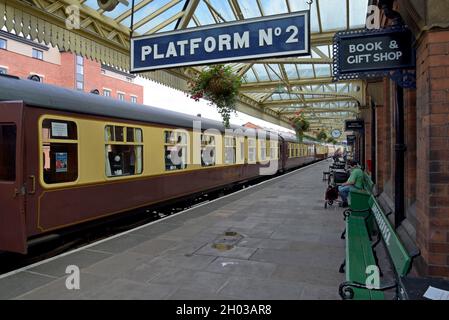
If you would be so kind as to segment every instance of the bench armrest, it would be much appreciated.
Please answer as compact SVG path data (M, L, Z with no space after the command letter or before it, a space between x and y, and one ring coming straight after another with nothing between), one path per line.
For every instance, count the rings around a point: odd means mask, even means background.
M391 284L377 288L369 288L364 284L363 284L356 282L345 282L339 285L339 293L340 297L344 300L352 300L354 297L354 292L352 288L356 288L369 290L374 291L379 291L381 292L392 289L396 288L400 285L396 282L393 283L395 284Z
M370 213L370 209L362 210L358 210L348 209L343 212L344 220L346 221L348 217L350 217L352 213Z

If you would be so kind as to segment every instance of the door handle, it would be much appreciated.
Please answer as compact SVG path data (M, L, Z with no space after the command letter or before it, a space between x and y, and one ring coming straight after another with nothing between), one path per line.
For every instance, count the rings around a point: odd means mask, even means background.
M36 177L34 175L30 175L32 176L29 176L29 180L30 178L32 182L32 187L31 191L28 192L29 195L34 195L36 192Z

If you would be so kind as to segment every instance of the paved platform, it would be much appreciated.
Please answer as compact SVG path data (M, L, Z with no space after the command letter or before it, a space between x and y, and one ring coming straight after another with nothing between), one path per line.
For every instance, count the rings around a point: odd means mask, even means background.
M325 161L263 184L108 240L49 261L0 279L0 299L218 299L338 299L338 285L345 279L338 271L345 254L344 241L339 238L344 227L341 209L335 208L325 210L323 197L326 185L322 181L322 172L329 167L329 162ZM81 290L69 291L66 287L66 269L67 265L77 265L81 271Z

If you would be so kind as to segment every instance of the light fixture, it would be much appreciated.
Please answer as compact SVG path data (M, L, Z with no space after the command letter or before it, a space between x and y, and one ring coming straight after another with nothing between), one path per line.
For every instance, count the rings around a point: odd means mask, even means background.
M109 12L114 10L119 3L121 3L128 7L129 3L127 0L97 0L97 3L100 9L104 10Z

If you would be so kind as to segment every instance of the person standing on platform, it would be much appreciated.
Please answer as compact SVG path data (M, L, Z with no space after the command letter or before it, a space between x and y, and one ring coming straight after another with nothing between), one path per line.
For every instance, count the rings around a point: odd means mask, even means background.
M342 200L342 207L347 209L348 205L348 199L350 191L355 189L358 190L363 190L364 180L364 173L356 161L349 161L349 165L351 172L351 174L347 182L340 186L339 187L339 193Z

